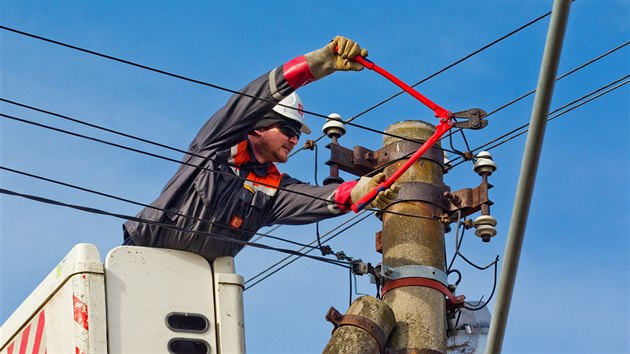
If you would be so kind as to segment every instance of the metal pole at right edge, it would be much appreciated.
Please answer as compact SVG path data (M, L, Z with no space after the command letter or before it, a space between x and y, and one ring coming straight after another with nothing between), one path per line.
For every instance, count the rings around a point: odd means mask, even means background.
M528 134L521 168L504 256L504 261L499 282L496 302L494 306L486 350L486 354L496 354L501 353L507 322L522 246L530 206L543 142L547 119L554 88L554 82L557 70L570 8L571 0L555 0L547 36L539 77L536 94L533 105Z

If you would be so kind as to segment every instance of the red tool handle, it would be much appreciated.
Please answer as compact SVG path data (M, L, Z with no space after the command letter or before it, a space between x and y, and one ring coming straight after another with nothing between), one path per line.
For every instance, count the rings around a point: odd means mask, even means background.
M452 113L449 111L441 107L393 75L384 69L375 64L371 61L359 55L352 59L352 60L359 63L368 69L372 70L380 74L392 82L417 99L429 108L434 111L436 117L441 118L450 118Z
M375 199L378 194L388 188L414 163L430 148L449 130L453 127L449 119L443 119L440 124L437 125L434 134L425 141L411 157L407 160L405 164L387 179L365 195L358 201L351 206L351 209L356 213L363 209Z
M385 181L369 192L350 207L355 213L363 209L374 200L379 193L390 187L396 180L449 130L452 128L452 112L441 107L384 69L380 67L371 61L359 55L352 59L370 70L376 71L414 97L434 112L436 117L440 118L440 123L436 126L436 130L432 136L420 146L416 152L408 159L406 163Z

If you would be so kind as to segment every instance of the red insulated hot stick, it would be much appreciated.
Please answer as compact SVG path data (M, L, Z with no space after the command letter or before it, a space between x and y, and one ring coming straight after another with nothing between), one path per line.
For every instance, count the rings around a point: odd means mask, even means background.
M414 163L430 148L453 126L451 119L453 113L436 104L390 73L368 60L360 56L356 56L353 60L359 63L365 67L380 74L392 82L417 99L429 108L434 111L436 117L440 118L440 123L436 126L436 130L432 136L420 146L416 152L408 159L406 163L385 181L369 192L350 207L356 213L366 207L381 192L388 188Z

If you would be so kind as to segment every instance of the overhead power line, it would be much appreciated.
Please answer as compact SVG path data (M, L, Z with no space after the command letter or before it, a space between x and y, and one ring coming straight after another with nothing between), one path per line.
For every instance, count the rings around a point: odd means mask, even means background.
M5 26L0 25L0 29L61 46L103 58L154 72L193 83L202 85L230 93L235 94L266 102L270 102L276 104L280 103L263 98L241 92L214 84L170 72L116 57L80 47L30 33L29 33ZM383 135L385 135L405 140L415 141L414 140L388 133L365 126L349 122L345 124L364 130ZM309 114L319 118L328 119L329 116L306 110L302 110L305 114ZM280 104L286 108L291 109L296 108Z
M476 50L468 54L452 63L417 82L410 86L413 88L433 78L459 64L465 61L489 48L510 37L550 15L552 11L550 11L534 19L512 31L496 39ZM392 96L383 100L380 102L366 109L342 122L351 125L352 125L352 121L379 107L384 104L405 93L405 91L400 91ZM322 135L313 141L317 142L327 135ZM300 151L299 149L294 154Z
M91 189L82 187L64 182L41 176L0 165L0 169L5 171L40 180L50 183L60 185L69 188L89 193L132 204L143 207L149 208L154 210L172 213L173 212L147 204L120 197L110 194L101 192ZM195 222L202 222L222 228L231 230L236 233L244 233L244 231L233 229L227 225L200 219L196 217L179 213L174 213L175 215L189 219ZM290 240L274 236L267 233L254 232L253 235L270 238L302 247L302 249L312 247L312 246L300 243Z
M191 164L185 161L180 161L175 159L160 155L138 149L97 138L59 128L10 115L0 113L0 117L39 127L95 142L119 148L125 150L134 152L148 156L200 169L227 176L245 181L248 179L246 178L225 172L212 170L202 166ZM260 182L256 182L259 184L275 188L279 190L300 195L314 199L320 200L326 202L330 202L329 200L304 193L270 185ZM221 162L210 158L207 158L208 160Z
M198 165L192 164L182 160L182 161L134 148L78 133L36 122L26 119L2 113L0 113L0 117L58 132L91 141L100 143L152 157L180 164L223 175L228 177L245 181L249 180L245 177L238 176L230 173L211 169ZM258 182L256 183L274 188L278 190L303 196L309 198L322 201L328 203L332 202L330 200L305 193L281 187L269 185L262 182ZM403 216L419 218L424 218L426 217L384 210L383 213L388 213ZM214 160L208 157L207 159L213 161L221 163L222 161Z
M176 226L136 217L107 211L95 208L66 203L51 199L39 196L16 192L5 188L0 188L0 194L19 197L41 203L63 207L89 213L113 217L121 219L139 222L173 230L178 232L191 233L198 235L204 236L221 241L234 243L294 255L298 255L349 269L350 267L347 262L340 261L298 252L293 250L275 247L263 244L246 241L230 238L226 236L214 233L190 230Z
M592 59L561 75L556 78L556 82L586 67L621 49L627 46L630 42L630 41L626 41L626 42ZM523 99L535 93L536 89L530 91L507 103L503 105L488 113L487 116L490 116L502 110Z
M630 42L628 41L578 66L559 76L556 80L557 81L575 73L584 68L627 46ZM535 93L536 89L534 89L512 100L487 114L486 119L490 116L506 108ZM447 133L440 141L442 141L447 138L451 139L452 135L462 131L462 129L457 129ZM388 165L410 157L414 153L410 153L400 158L389 162ZM493 142L517 131L524 127L520 127L492 141ZM457 157L451 160L452 163L464 158L460 152ZM461 162L451 166L450 169L460 165L465 161L461 161ZM478 151L483 148L483 146L469 151L471 152ZM484 144L485 147L492 142Z
M589 93L550 112L550 117L546 120L551 121L569 112L609 93L629 83L630 74L625 76L612 82ZM489 150L493 149L510 141L524 134L528 131L529 122L517 128L474 149L473 151L479 151L483 149ZM465 161L461 161L451 166L453 168L463 163ZM497 144L493 145L491 144L496 142L499 142ZM551 114L556 114L552 116Z
M125 133L98 126L90 123L52 112L44 110L6 99L0 98L1 101L55 116L81 124L96 128L155 145L183 153L188 153L186 151L174 148L169 146L133 136ZM557 78L559 80L605 57L630 44L630 40L573 69ZM38 124L33 122L33 124L77 136L100 142L122 148L126 147L97 139L87 137L62 130ZM536 90L533 90L528 93L491 112L489 115L497 112L533 93ZM490 142L475 150L483 148L525 127L525 126L516 129ZM16 117L4 116L8 118L19 120L23 122L29 122ZM157 154L146 153L151 156L159 158L165 158ZM129 148L133 151L140 153L145 153L140 150ZM166 158L178 164L182 161ZM508 141L524 133L523 132L507 140ZM452 168L460 164L453 165ZM116 199L123 200L121 197ZM614 83L608 84L613 85ZM497 146L496 144L493 148ZM132 203L133 201L128 201Z
M564 109L567 109L549 118L550 121L577 108L618 88L630 83L630 80L622 81L628 79L630 75L627 75L578 99L571 102L551 112L552 113L558 112ZM264 270L248 280L246 284L258 278L278 265L292 257L293 256L288 256ZM298 258L296 258L272 272L268 275L247 287L247 289L253 286L294 262ZM485 269L493 265L496 265L498 258L485 267L478 266L473 263L460 254L461 257L467 262L478 269ZM489 148L492 149L527 132L527 129L510 138L494 146ZM495 288L493 287L490 297L491 298L494 293ZM474 151L480 150L482 148L475 149ZM495 269L495 279L496 277L496 267ZM525 125L520 128L526 127L528 125ZM462 160L458 165L464 162ZM578 103L578 102L583 100L585 101Z
M301 257L290 255L277 262L245 281L246 290L252 287L296 261ZM363 210L362 212L354 216L345 222L329 231L324 236L333 232L342 227L344 224L352 222L349 226L345 227L329 237L320 242L328 242L342 233L361 222L373 214L373 212L363 216L359 220L353 221L365 213ZM314 239L309 245L311 248L303 253L308 253L318 247L312 247L311 245L319 241ZM264 275L265 276L252 284L248 285L250 283ZM288 261L282 266L278 267L281 263ZM305 247L297 251L300 252L306 249ZM296 257L291 260L288 260L293 257Z

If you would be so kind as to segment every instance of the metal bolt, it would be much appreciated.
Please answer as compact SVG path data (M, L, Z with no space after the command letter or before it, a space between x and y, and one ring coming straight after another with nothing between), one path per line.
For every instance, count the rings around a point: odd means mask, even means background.
M460 197L449 192L444 192L444 196L453 204L457 206L461 204L461 199Z

